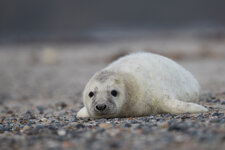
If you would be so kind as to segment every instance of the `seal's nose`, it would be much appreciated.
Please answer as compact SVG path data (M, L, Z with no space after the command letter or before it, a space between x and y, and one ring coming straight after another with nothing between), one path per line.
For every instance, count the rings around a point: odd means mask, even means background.
M96 104L96 109L99 111L104 111L106 109L107 105L103 104L98 104L97 106Z

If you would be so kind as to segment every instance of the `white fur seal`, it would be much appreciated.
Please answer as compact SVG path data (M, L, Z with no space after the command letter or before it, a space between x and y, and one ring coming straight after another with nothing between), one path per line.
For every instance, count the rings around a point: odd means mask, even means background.
M183 113L199 113L209 111L204 107L194 103L198 101L200 87L197 81L190 72L189 72L175 62L165 57L151 53L140 52L138 53L134 53L123 57L110 64L109 66L98 72L91 78L87 84L83 93L83 101L85 106L78 112L77 117L80 118L101 118L124 117L133 117L151 115L149 114L166 113L176 114Z

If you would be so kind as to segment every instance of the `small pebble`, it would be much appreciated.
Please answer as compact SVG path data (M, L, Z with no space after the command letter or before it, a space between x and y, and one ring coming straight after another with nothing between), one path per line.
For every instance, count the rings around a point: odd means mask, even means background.
M27 112L25 114L24 119L36 119L34 112L31 110L27 110Z
M37 106L37 108L40 114L44 114L44 107L40 106Z
M224 115L224 113L220 113L216 112L211 115L214 116L223 117Z
M209 119L210 122L215 123L219 122L220 120L220 119L216 117L213 117Z
M120 148L120 143L118 142L113 142L109 144L110 147L114 149L116 149Z
M168 122L164 122L159 125L161 128L167 128L169 126Z
M216 99L211 101L214 103L220 103L220 99Z
M148 118L153 119L155 118L155 116L151 116Z
M27 109L26 114L32 114L33 116L34 112L32 110L28 110Z
M105 129L103 128L96 128L96 132L99 133L101 133L105 131Z
M106 121L106 119L102 118L104 119L100 119L96 122L101 123L102 123Z
M172 124L174 125L169 125L168 131L179 131L183 132L183 131L187 130L187 126L184 124Z
M3 133L4 131L4 126L2 125L0 125L0 133Z
M136 120L131 120L130 122L133 124L137 124L139 122Z
M41 121L43 122L47 122L48 119L46 118L42 118Z
M70 141L66 141L62 143L63 148L71 148L73 145L74 144Z
M108 123L101 123L98 125L100 128L109 129L113 127L112 124Z
M221 103L221 105L225 105L225 101L224 99Z
M79 120L75 117L71 120L73 122L77 122Z
M63 129L61 129L57 131L57 134L60 136L65 136L66 135L66 131Z
M29 126L25 125L22 130L22 132L29 130L31 128Z
M122 127L125 128L130 128L132 125L130 123L126 123L126 122L122 124Z
M56 105L59 109L63 109L67 107L67 104L64 102L60 102L56 103Z
M79 129L80 128L85 128L85 126L84 125L79 123L80 124L75 125L77 126L75 127Z

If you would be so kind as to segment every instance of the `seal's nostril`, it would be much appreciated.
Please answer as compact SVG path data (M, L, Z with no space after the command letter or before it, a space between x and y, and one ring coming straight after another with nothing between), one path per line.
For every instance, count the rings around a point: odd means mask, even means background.
M98 104L97 106L96 104L96 109L100 111L104 111L105 110L107 106L104 104Z

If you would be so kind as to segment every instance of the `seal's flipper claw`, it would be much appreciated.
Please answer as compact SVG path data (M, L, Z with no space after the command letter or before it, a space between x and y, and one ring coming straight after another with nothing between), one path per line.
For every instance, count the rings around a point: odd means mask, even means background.
M77 118L89 118L89 115L85 106L84 108L83 106L82 110L81 108L77 114Z
M162 102L161 108L163 112L168 113L174 114L187 113L201 113L206 112L209 110L203 106L202 106L198 104L186 102L181 101L174 99L168 99L170 100L166 100Z

